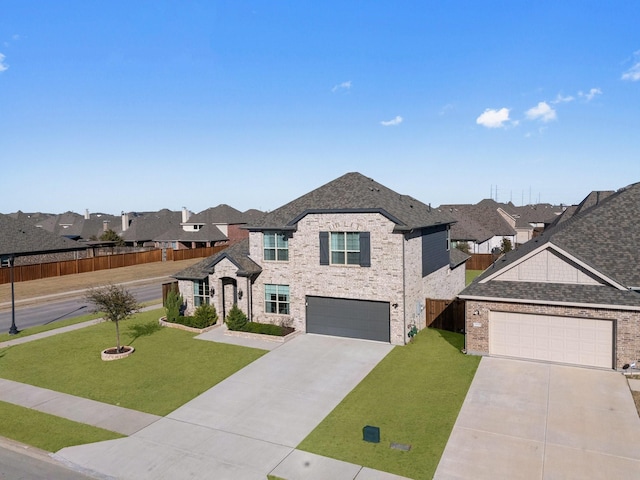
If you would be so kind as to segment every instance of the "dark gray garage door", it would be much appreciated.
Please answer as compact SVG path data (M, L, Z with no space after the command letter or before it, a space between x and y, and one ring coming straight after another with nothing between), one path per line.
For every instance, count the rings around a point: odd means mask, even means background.
M389 342L390 338L390 307L388 302L367 301L336 298L306 296L307 306L307 332L329 335Z

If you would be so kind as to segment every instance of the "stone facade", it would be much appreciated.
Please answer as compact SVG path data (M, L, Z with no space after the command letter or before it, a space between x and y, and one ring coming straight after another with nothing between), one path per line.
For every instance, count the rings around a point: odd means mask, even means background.
M301 332L306 331L306 296L331 297L389 303L390 319L390 342L399 345L406 343L409 326L413 324L423 329L425 324L424 304L427 297L452 299L464 286L464 265L452 271L448 265L423 278L422 273L422 238L418 235L411 236L393 232L395 223L379 213L323 213L306 215L298 221L296 230L288 234L288 261L268 261L263 258L263 233L259 231L249 233L249 258L262 267L262 272L252 281L245 277L237 276L238 267L226 258L218 262L210 276L211 300L221 318L235 301L252 321L290 326ZM370 267L355 265L320 265L319 232L370 232ZM289 285L290 315L267 313L265 306L265 285ZM185 298L193 296L193 286L181 281L180 287ZM194 310L192 303L187 307L187 314Z
M559 306L498 302L466 300L466 349L469 354L489 355L489 311L496 311L585 318L609 320L614 321L614 344L615 368L620 369L623 365L640 359L640 332L640 312L636 311L564 306Z
M251 258L263 267L263 271L254 285L254 303L253 320L264 323L278 323L289 320L294 328L305 331L306 305L306 296L336 297L361 300L375 300L399 305L390 309L391 344L403 344L405 336L403 297L403 234L393 234L394 223L379 214L309 214L298 222L297 229L289 240L289 262L263 261L262 233L250 233ZM354 265L320 265L319 231L350 232L370 232L371 242L371 267L362 267ZM286 319L281 315L265 313L264 298L264 284L290 285L290 318Z

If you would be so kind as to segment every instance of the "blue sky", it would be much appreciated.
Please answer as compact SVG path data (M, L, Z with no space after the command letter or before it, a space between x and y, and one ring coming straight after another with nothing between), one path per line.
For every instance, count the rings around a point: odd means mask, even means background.
M111 212L188 208L196 212L224 202L242 211L253 207L269 211L347 172L358 171L395 190L431 204L474 203L492 196L500 201L577 203L592 190L613 190L640 181L640 1L449 1L445 2L409 1L63 1L0 0L0 158L2 185L0 211Z

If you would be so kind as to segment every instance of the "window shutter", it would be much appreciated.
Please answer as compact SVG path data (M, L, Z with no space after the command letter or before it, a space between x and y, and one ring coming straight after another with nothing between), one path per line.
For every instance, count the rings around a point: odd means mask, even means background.
M320 259L320 265L329 265L329 232L319 232Z
M370 232L360 232L360 266L365 267L371 267L370 252Z

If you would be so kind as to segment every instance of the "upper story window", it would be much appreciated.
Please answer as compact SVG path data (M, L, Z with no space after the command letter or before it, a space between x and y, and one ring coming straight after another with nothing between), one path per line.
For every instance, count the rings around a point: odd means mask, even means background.
M371 267L370 250L370 232L319 232L320 250L320 265L357 265L367 267Z
M288 252L288 237L283 232L264 232L263 236L264 260L269 261L288 261L289 257Z
M359 232L330 232L330 260L331 264L335 264L360 265L360 236Z

